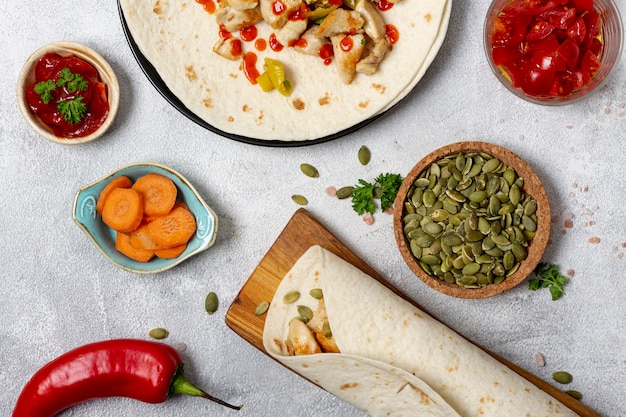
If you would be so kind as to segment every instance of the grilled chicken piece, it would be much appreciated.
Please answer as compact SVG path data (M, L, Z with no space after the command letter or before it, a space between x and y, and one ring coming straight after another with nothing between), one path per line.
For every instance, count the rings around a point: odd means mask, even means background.
M374 41L376 41L382 38L386 37L386 26L383 18L375 6L368 0L358 0L354 10L360 13L361 16L364 20L363 28L367 36Z
M316 33L318 27L317 25L313 25L302 34L301 39L305 42L297 42L293 48L297 51L308 55L317 56L319 52L323 45L331 43L328 39L324 37L317 36Z
M294 42L300 38L307 28L308 21L305 19L301 19L299 20L289 20L280 28L274 31L276 38L282 45L287 46L291 46Z
M227 39L220 38L213 47L213 51L219 55L227 59L234 61L238 60L242 57L241 42L240 40L235 38Z
M288 338L285 342L289 354L292 356L304 355L318 353L322 352L313 334L304 322L297 318L293 318L289 323L288 334Z
M380 63L384 57L386 52L389 48L389 42L385 36L374 43L373 47L370 49L368 54L357 63L356 68L356 72L361 73L367 75L371 75L375 73L378 69Z
M219 4L223 7L225 6L229 6L236 10L240 11L252 9L256 8L258 5L258 0L220 0Z
M331 331L323 298L320 300L317 308L313 315L313 318L306 323L306 324L311 330L314 333L315 337L323 352L330 353L339 353L340 351L336 344Z
M304 2L301 0L259 0L260 11L263 18L273 29L278 29L285 25L288 20L288 16L293 12L297 11ZM276 5L280 4L283 10L276 14Z
M320 25L316 32L316 36L331 37L341 34L347 34L354 35L364 26L364 20L359 12L339 8L330 12Z
M357 64L360 60L365 47L365 36L361 33L359 33L352 35L342 33L331 37L331 41L333 48L335 63L339 77L344 84L349 84L353 81L356 71Z
M259 22L263 19L259 8L243 10L237 10L229 6L218 8L215 14L218 25L223 25L226 30L230 32L235 32L243 28L251 26Z

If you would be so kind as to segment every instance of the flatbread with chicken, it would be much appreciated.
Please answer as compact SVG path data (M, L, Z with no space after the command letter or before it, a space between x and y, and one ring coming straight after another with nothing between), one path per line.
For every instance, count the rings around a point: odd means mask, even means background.
M462 337L394 293L379 282L332 253L318 246L313 246L299 258L280 283L268 310L263 333L263 348L276 360L335 395L374 417L411 416L469 417L474 416L492 417L515 416L538 417L577 417L572 410Z
M298 141L315 140L339 133L384 112L408 94L422 77L438 52L446 33L452 0L334 0L220 0L119 0L122 13L130 35L142 54L152 65L169 90L196 116L222 132L259 140Z

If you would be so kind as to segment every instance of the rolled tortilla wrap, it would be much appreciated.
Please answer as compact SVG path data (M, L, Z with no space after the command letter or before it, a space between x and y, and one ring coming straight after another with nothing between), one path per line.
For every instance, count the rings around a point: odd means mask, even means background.
M330 252L318 246L313 246L298 260L280 283L267 314L263 335L264 348L275 359L306 378L372 416L480 416L571 417L577 415L564 405L479 348L394 293L382 284ZM285 343L289 321L298 315L297 307L303 304L314 310L319 301L308 294L314 287L322 290L328 318L333 337L341 353L324 353L289 357ZM290 291L300 291L301 298L292 304L285 304L282 297Z

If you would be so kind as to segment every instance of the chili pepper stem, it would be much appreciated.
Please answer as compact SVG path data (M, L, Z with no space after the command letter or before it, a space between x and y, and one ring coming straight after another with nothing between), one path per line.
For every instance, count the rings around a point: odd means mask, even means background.
M194 385L185 378L182 368L182 366L180 366L171 382L170 395L177 394L200 397L205 398L212 401L229 408L237 410L241 409L243 405L236 406L228 403L207 393Z

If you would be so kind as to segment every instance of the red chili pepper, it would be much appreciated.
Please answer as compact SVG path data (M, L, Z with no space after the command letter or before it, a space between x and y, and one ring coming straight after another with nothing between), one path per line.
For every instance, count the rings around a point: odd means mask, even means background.
M65 353L52 361L36 372L24 388L18 399L12 417L51 417L72 406L95 398L116 397L128 397L148 403L160 403L168 399L171 395L180 394L202 397L233 409L240 409L242 406L234 406L212 396L191 384L184 376L181 357L175 349L163 343L130 339L118 339L88 344Z

